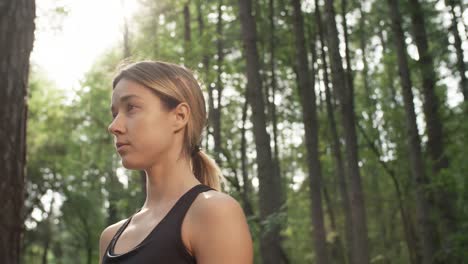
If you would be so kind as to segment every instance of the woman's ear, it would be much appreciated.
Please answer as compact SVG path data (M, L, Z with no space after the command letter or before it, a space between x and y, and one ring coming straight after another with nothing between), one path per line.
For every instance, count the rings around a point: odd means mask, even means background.
M184 128L187 124L190 116L190 109L187 103L183 102L178 105L172 110L174 117L175 122L173 123L174 131L175 132L177 132Z

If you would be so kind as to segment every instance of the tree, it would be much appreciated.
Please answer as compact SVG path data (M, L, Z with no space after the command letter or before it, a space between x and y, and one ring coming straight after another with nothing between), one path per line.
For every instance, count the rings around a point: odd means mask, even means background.
M452 34L454 38L454 42L453 44L456 50L457 61L456 65L459 72L460 78L460 89L464 97L466 103L468 100L468 80L465 73L466 71L466 65L464 61L462 42L458 28L458 24L459 20L455 13L455 0L445 0L445 3L449 6L450 12L452 18L452 22L450 28ZM461 9L461 4L460 7Z
M325 99L327 116L329 123L329 128L331 133L330 138L331 149L335 164L335 171L341 196L341 206L345 216L345 237L347 245L346 252L346 256L350 262L352 259L352 250L351 248L353 243L352 238L352 221L348 189L346 181L344 159L343 161L342 152L340 145L340 140L332 101L333 97L331 91L328 70L328 63L327 63L324 40L323 23L321 16L321 12L317 1L315 1L315 19L319 36L320 50L320 58L322 62L323 79L325 91Z
M406 116L406 124L411 172L414 186L416 189L416 209L418 231L421 244L422 263L426 264L433 263L434 259L434 255L439 246L438 239L434 233L435 226L429 214L430 210L429 204L427 199L428 195L426 189L429 183L425 170L421 147L421 143L416 122L416 116L414 108L412 86L406 51L406 46L403 29L401 23L401 13L400 15L398 0L388 0L390 16L392 23L393 36L397 54L398 66Z
M349 84L351 83L343 69L341 56L339 50L339 44L338 35L335 18L335 13L333 5L333 0L325 0L325 7L328 48L332 75L332 80L333 88L337 96L339 103L345 143L346 170L349 181L349 191L351 208L351 214L353 226L352 263L369 263L370 259L369 254L365 206L360 173L358 163L358 151L356 129L354 111L354 97L352 89Z
M3 203L3 209L0 218L0 263L18 263L20 258L21 237L23 230L24 213L23 209L24 195L26 143L27 102L26 102L28 86L29 64L30 55L33 45L34 34L35 0L23 0L17 1L10 0L3 1L0 7L0 81L2 85L0 91L0 153L2 153L0 160L0 174L2 178L0 186L0 199Z
M323 209L321 195L322 184L321 179L321 166L319 158L318 143L318 129L317 112L315 88L315 77L310 80L306 46L305 44L304 20L302 15L301 4L299 0L292 0L296 53L296 69L298 84L297 84L303 112L303 118L305 134L305 141L307 152L307 161L309 173L309 190L311 201L311 217L314 228L313 235L315 246L316 258L318 263L329 263L326 244L326 236L323 217ZM314 75L314 69L312 69L312 75Z
M263 221L273 218L274 214L280 212L281 204L281 181L276 173L274 169L271 149L270 144L270 137L266 130L266 123L265 108L263 99L262 82L259 71L260 67L258 53L256 45L256 23L251 11L252 4L250 0L239 0L239 13L241 24L241 31L246 59L247 75L247 99L252 110L253 131L257 153L256 158L258 167L260 218ZM281 263L282 259L281 253L282 251L280 242L279 225L275 224L263 234L260 242L262 259L263 263L270 264Z

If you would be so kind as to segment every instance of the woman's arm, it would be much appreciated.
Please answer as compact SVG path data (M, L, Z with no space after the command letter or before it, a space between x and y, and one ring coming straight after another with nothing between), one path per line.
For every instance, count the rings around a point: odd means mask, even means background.
M216 192L209 192L202 194L193 211L193 220L191 224L190 240L194 256L199 264L217 264L221 263L226 264L249 264L253 263L253 248L251 236L244 212L238 202L227 194Z

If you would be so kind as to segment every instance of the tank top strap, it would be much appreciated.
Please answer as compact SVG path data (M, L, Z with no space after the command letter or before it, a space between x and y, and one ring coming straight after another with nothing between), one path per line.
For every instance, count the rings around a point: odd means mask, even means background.
M133 216L132 214L123 224L122 224L114 235L107 247L106 252L112 252L114 247L117 240L121 235L126 228L130 222Z
M195 186L190 190L183 196L181 198L180 203L178 203L176 208L171 216L170 222L179 227L182 223L185 216L190 207L198 195L199 194L210 190L214 190L214 189L206 185L200 184ZM180 228L175 229L179 231Z

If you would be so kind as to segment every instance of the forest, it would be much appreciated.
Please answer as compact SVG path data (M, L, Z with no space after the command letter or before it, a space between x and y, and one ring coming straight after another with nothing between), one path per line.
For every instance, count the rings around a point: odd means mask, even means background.
M0 263L51 264L99 263L99 236L105 227L128 217L141 207L146 196L145 173L124 169L107 128L113 118L109 109L112 90L112 79L118 66L127 61L156 60L172 62L192 69L202 87L208 113L202 148L213 157L222 168L224 179L222 189L240 203L247 218L254 245L254 262L265 264L368 264L372 263L393 264L468 263L468 2L460 0L138 0L139 10L123 20L120 40L95 60L75 89L67 92L47 76L44 69L29 60L35 41L38 0L3 0L0 6L0 199L2 206L0 217ZM51 17L67 16L70 11L65 1L57 1L57 6L49 11Z

